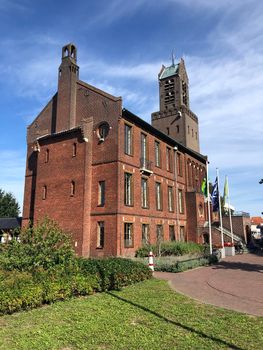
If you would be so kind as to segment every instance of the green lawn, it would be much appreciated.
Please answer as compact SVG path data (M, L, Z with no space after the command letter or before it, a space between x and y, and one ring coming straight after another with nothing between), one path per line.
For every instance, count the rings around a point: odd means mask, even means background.
M58 302L52 305L29 311L0 317L0 350L66 350L89 349L143 350L198 349L263 349L263 317L254 317L213 307L199 303L172 291L166 282L153 279L126 288L119 292L99 293L93 296L73 299L63 302Z

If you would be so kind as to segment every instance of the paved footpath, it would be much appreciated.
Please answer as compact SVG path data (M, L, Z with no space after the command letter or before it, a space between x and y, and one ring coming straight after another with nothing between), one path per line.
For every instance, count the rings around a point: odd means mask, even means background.
M207 267L199 268L180 273L155 272L154 276L161 279L168 280L172 288L181 293L205 303L212 304L217 306L242 312L258 316L263 316L263 256L259 256L252 254L243 254L225 258L219 264Z

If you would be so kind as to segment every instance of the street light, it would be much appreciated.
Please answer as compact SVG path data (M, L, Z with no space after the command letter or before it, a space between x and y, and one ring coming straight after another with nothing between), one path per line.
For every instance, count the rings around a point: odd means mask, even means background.
M259 182L259 184L263 184L263 177Z

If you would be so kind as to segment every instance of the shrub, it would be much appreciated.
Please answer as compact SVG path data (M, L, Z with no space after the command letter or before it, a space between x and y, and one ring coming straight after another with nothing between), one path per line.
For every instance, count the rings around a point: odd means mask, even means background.
M200 254L204 253L205 246L192 242L179 242L175 241L173 242L165 242L161 243L160 249L161 253L161 256L181 256L187 254L193 254L200 253ZM157 255L158 249L157 245L147 245L149 246L144 246L136 251L136 257L144 257L148 256L150 251L152 251L154 255Z
M48 269L56 265L66 265L70 263L74 257L74 253L71 242L71 239L69 235L63 232L55 222L47 218L34 227L29 226L21 230L20 241L12 240L0 246L0 268L7 270L12 270L16 269L22 271L32 271L40 267Z
M42 287L34 282L31 275L29 273L14 271L10 272L2 273L3 279L0 285L0 314L7 313L12 313L16 311L23 310L39 306L42 304Z
M152 273L145 265L125 259L118 258L98 259L90 259L78 258L70 264L53 266L46 271L42 266L30 272L12 271L0 271L0 314L9 313L39 306L46 303L47 304L52 303L58 300L64 300L74 296L92 294L97 291L104 291L114 289L119 289L130 284L138 282L151 277Z
M155 266L155 270L157 271L172 272L181 272L201 266L205 266L209 265L210 262L208 258L197 258L195 259L191 259L183 261L177 261L176 263L172 264L165 263L161 263Z
M141 263L132 261L132 260L120 258L94 259L87 259L79 258L78 260L80 269L84 273L96 274L99 280L101 290L119 289L123 287L149 278L153 275L152 274L148 267Z

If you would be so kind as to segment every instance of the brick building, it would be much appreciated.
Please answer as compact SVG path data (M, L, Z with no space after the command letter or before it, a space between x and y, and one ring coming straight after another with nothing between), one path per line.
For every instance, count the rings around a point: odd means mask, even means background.
M79 80L79 68L77 64L77 49L72 43L62 48L62 60L58 74L58 91L28 128L27 135L28 146L23 217L24 225L30 220L34 222L46 215L57 221L61 227L72 234L76 253L85 256L106 256L110 255L131 256L144 243L155 243L159 240L183 240L203 242L203 228L207 223L206 210L203 196L200 191L202 179L206 176L206 164L207 158L199 153L199 141L198 118L189 108L188 78L183 60L168 67L162 67L158 77L160 90L160 111L153 113L151 125L122 107L122 99L111 95Z

